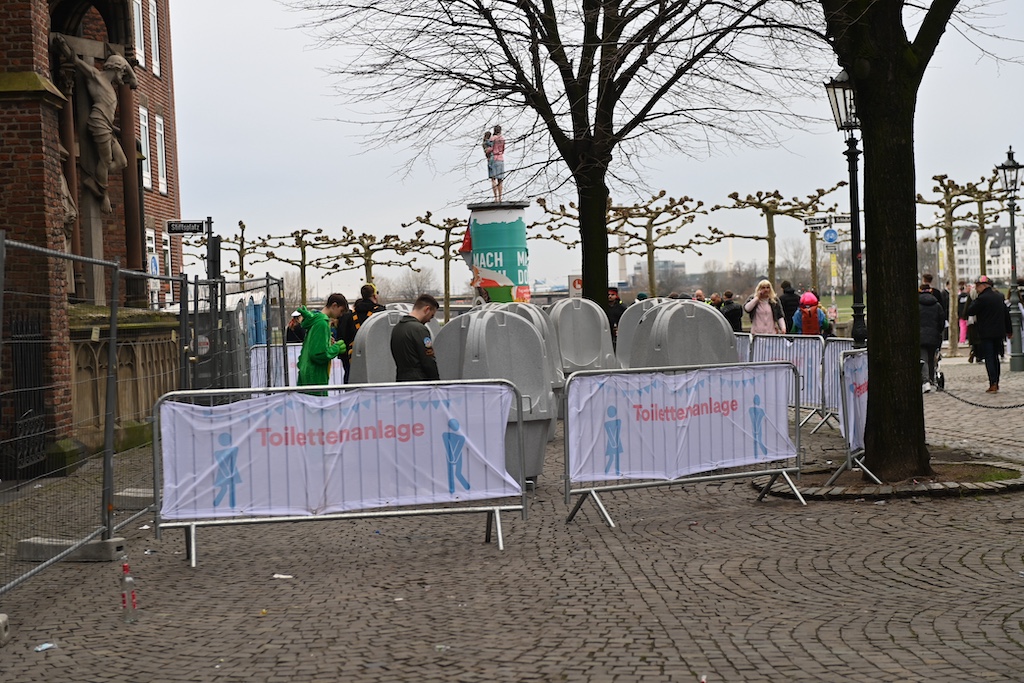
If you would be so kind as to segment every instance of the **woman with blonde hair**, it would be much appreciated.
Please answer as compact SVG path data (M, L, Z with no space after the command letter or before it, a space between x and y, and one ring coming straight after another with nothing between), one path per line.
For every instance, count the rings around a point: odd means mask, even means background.
M755 292L742 308L749 314L751 321L751 334L785 334L787 329L783 308L769 280L761 280L758 284Z

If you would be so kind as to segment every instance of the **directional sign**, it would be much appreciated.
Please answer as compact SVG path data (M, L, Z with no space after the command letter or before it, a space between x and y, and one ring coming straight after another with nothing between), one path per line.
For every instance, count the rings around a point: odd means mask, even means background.
M166 221L166 232L169 234L178 234L201 233L205 232L206 226L205 221L173 220Z
M851 216L848 214L840 214L842 215L837 215L833 217L833 222L838 223L847 223L851 222Z
M804 219L804 225L813 230L818 229L830 223L830 216L822 216L820 217L809 217Z
M823 245L824 247L824 251L828 253L831 252L838 252L839 246L838 244L831 244L827 243Z
M835 244L838 240L838 231L830 227L822 232L822 240L827 244Z

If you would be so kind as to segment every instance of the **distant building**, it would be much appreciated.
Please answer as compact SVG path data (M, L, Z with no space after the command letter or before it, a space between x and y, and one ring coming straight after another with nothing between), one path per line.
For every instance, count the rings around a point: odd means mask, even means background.
M957 231L955 245L958 279L973 282L982 274L988 275L1000 284L1008 284L1011 276L1011 247L1008 227L993 226L986 229L985 266L982 270L978 234L977 228L966 227ZM1017 268L1018 276L1023 275L1020 247L1024 245L1024 228L1015 225L1016 241L1018 249L1017 260Z

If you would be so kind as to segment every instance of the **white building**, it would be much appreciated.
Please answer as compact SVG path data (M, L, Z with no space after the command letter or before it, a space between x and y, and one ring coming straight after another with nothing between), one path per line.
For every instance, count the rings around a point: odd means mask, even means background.
M1008 227L994 226L988 228L986 232L985 268L984 273L1001 285L1009 285L1011 277L1011 247ZM976 228L964 228L958 231L955 243L958 278L972 283L982 274L978 234ZM1024 276L1021 249L1024 245L1024 226L1015 226L1017 249L1017 271L1018 277Z

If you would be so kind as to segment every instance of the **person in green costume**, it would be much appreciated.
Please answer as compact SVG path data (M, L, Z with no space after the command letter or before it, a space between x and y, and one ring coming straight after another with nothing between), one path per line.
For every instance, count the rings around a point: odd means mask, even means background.
M337 319L347 308L347 301L343 294L333 293L328 298L324 307L319 311L312 311L302 306L297 309L302 317L301 325L305 332L298 364L298 386L321 386L329 384L331 361L346 351L346 344L342 341L334 342L331 334L330 319ZM309 392L312 395L327 396L326 391Z

